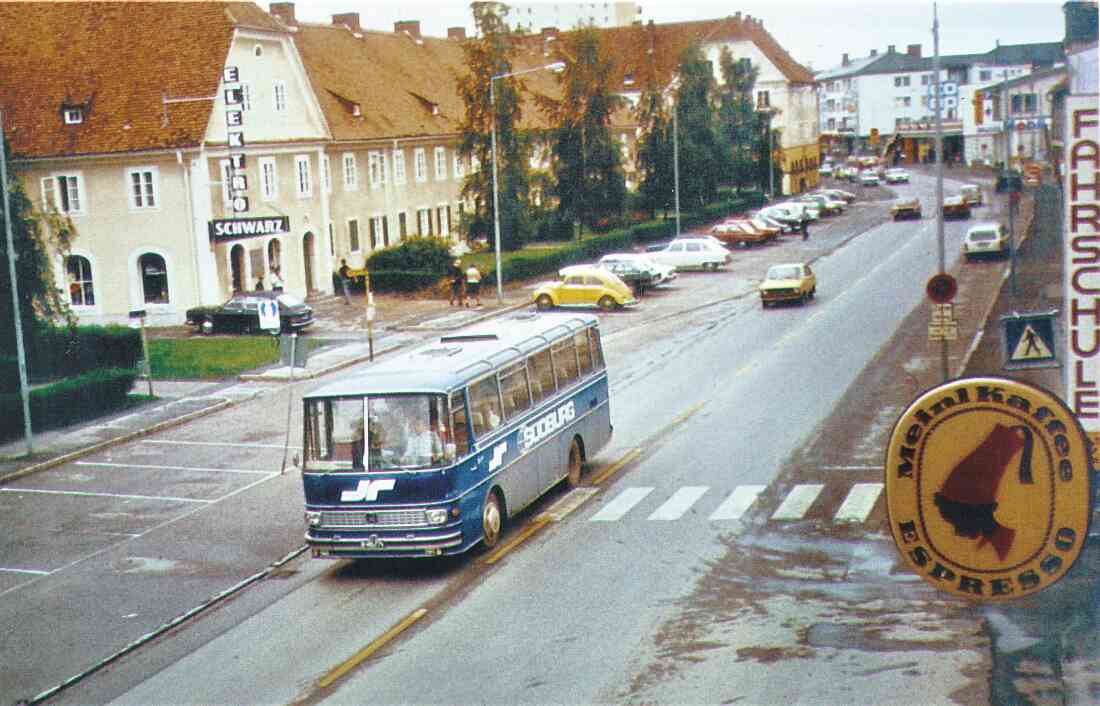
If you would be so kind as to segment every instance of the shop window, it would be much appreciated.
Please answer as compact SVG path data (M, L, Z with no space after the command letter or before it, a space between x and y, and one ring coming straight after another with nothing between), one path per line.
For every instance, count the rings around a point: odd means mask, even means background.
M93 306L95 303L93 287L93 279L91 265L87 258L77 255L71 255L66 258L66 269L69 286L70 306Z
M169 296L166 264L163 257L154 253L145 253L139 257L138 262L139 274L141 279L144 302L148 304L165 304L169 302Z

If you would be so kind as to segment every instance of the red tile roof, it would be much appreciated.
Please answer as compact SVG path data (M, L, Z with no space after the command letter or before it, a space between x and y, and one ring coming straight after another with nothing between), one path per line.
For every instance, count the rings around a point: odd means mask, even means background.
M162 97L199 97L215 95L235 27L280 31L280 25L254 4L231 2L0 2L0 109L4 114L4 129L16 157L27 158L114 153L193 146L202 142L213 106L211 100L171 104L166 113ZM83 124L64 125L61 105L86 106Z

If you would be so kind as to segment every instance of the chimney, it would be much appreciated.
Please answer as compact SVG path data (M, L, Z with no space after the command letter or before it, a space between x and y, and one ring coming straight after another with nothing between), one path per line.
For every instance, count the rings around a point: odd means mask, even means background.
M394 23L394 32L399 34L403 32L408 34L413 39L419 42L421 40L420 25L419 20L408 20L404 21L398 21Z
M360 33L361 29L359 21L359 13L343 13L332 15L332 25L343 25L355 33Z
M888 45L887 53L890 54L894 54L896 50L896 45Z
M870 52L870 57L872 57L872 58L877 56L877 49L871 49Z
M848 53L843 53L842 56L842 66L848 66L850 62Z
M736 22L740 23L741 21L741 12L739 11L735 13L734 18Z
M294 2L274 2L269 5L270 14L276 17L289 26L294 26L297 24L295 16Z
M922 54L922 44L909 44L907 48L907 54L912 57L917 58L921 58Z
M558 28L554 27L542 27L540 33L543 41L555 40L559 37L559 32Z
M465 27L450 27L447 31L447 38L454 41L461 42L466 40L466 31Z

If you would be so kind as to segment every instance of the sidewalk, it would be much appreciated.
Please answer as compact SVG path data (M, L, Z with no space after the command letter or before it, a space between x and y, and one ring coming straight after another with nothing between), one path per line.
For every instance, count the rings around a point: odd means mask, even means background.
M0 445L0 484L79 459L83 456L179 425L257 396L265 385L280 384L291 380L291 367L276 365L239 375L238 379L215 381L152 381L156 401L78 425L33 434L33 455L28 456L24 437ZM451 307L445 299L376 294L372 336L368 338L365 294L353 294L349 305L342 296L328 296L313 302L316 322L301 339L326 341L326 345L309 355L305 368L293 369L293 380L314 378L370 360L372 345L374 357L423 340L435 333L451 330L527 306L531 301L529 284L505 288L503 301L498 303L495 290L482 297L482 307ZM147 383L139 379L133 391L145 394Z

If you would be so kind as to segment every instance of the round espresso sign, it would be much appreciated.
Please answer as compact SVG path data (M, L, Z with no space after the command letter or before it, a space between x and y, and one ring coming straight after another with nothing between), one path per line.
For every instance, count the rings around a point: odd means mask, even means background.
M1085 434L1068 408L1056 397L1042 389L1006 378L978 377L951 381L924 393L907 408L894 426L886 456L885 484L890 525L897 546L908 565L934 587L965 598L992 601L1008 600L1037 592L1064 576L1080 553L1087 536L1091 511L1089 448Z

